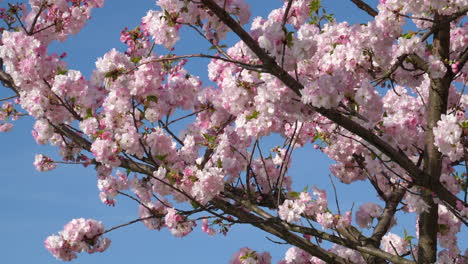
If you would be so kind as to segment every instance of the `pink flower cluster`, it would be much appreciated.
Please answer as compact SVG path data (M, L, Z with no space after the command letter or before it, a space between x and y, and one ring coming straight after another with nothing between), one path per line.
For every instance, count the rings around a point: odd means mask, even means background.
M238 252L234 254L229 263L230 264L271 264L271 255L267 252L260 253L256 251L254 251L247 247L243 247L245 248L241 248Z
M31 10L28 14L24 14L24 17L27 27L35 27L30 30L35 33L36 37L45 43L49 43L54 40L65 41L68 36L77 34L85 25L90 18L92 9L98 7L102 7L104 4L104 0L47 0L48 7L45 11L40 13L37 19L38 13L42 8L40 7L44 4L42 0L30 0ZM54 24L58 26L50 26Z
M19 117L15 108L14 107L13 103L9 101L3 103L1 108L0 109L0 121L2 121L0 124L0 132L8 132L13 128L13 124L5 122L9 117L13 120L17 120ZM20 101L15 99L16 103Z
M167 213L164 219L166 225L174 236L179 237L183 237L190 233L193 229L193 227L197 225L196 224L195 222L187 219L183 216L182 215L177 213L175 209L171 208L167 208Z
M286 199L283 204L278 207L278 214L281 219L287 222L292 222L299 221L302 216L301 216L304 212L308 215L313 215L325 213L327 209L327 199L326 192L318 189L314 188L314 192L318 197L317 201L312 202L312 199L309 193L305 192L301 192L298 199L292 200Z
M13 124L11 123L1 123L0 126L0 132L8 132L13 128Z
M282 264L316 264L316 262L312 260L313 257L308 253L301 249L296 247L291 247L286 251L284 260L279 263Z
M168 212L166 207L164 204L166 204L167 206L170 202L166 201L163 203L159 202L151 203L141 204L138 211L140 219L146 219L142 221L144 222L143 223L147 228L152 229L160 230L161 228L165 226L164 217L167 213Z
M71 261L77 257L76 253L85 252L90 253L101 252L105 251L110 245L111 241L107 238L102 238L101 236L104 231L104 226L96 220L79 218L80 219L74 219L65 225L64 229L57 234L59 235L50 235L45 241L45 247L58 259L66 261Z
M440 152L447 156L452 161L457 161L462 157L463 153L463 146L461 142L462 130L461 126L461 122L465 120L464 114L460 115L452 114L447 115L442 115L440 120L437 122L437 126L433 130L434 134L435 144L438 148Z
M57 163L56 165L53 160L46 156L42 154L36 154L35 157L34 165L37 170L43 172L52 170L56 168L57 167Z
M214 236L215 232L215 230L214 229L209 227L209 223L207 218L204 218L202 221L202 231L211 236Z
M118 170L116 172L116 177L108 176L104 174L100 175L97 185L99 190L101 191L99 195L100 198L103 203L109 205L115 205L115 201L114 197L117 196L119 191L125 190L129 188L130 184L129 180L126 174Z
M358 225L362 228L370 228L372 223L373 219L377 219L382 215L383 211L382 207L377 204L373 203L367 203L365 204L360 206L358 211L356 213L356 221Z
M217 17L213 14L205 12L195 2L187 1L159 0L156 2L163 10L159 11L150 10L145 17L143 17L141 26L143 31L152 36L155 44L163 45L166 49L172 49L179 39L179 31L183 23L200 24L207 38L216 43L221 39L225 37L229 29L226 25L218 22ZM241 24L246 24L250 18L250 14L248 6L243 0L234 0L219 3L224 6L229 13L238 17Z
M439 215L438 222L439 227L438 238L441 247L448 249L451 254L455 256L461 252L457 244L458 240L456 235L461 231L461 222L447 207L443 205L439 205L439 209L438 211Z
M307 252L299 248L295 247L290 247L286 252L284 259L279 262L279 264L325 264L327 263L317 257L311 255ZM358 252L338 245L334 245L329 251L334 253L345 259L351 263L362 264L366 263L362 257Z
M382 249L387 252L397 255L402 255L408 252L409 244L407 240L395 234L389 232L382 238L381 245Z
M293 200L286 199L283 204L278 207L278 214L281 219L287 222L292 222L299 221L304 216L315 217L317 222L325 229L332 228L342 228L348 226L351 222L351 212L348 212L344 215L335 215L330 212L327 207L327 196L325 191L313 187L314 193L317 197L317 200L313 201L309 193L305 192L301 192L297 198Z

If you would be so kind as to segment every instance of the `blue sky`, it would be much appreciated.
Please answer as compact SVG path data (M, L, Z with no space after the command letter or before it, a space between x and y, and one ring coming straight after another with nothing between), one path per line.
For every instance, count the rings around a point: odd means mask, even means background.
M31 135L33 121L29 118L24 118L16 122L12 132L0 134L0 169L2 180L0 187L0 251L3 263L61 263L53 258L44 248L43 241L47 236L60 230L69 220L80 217L97 219L103 222L107 228L127 222L138 217L136 204L119 197L116 208L108 207L100 203L94 170L72 165L63 165L51 172L41 173L35 170L32 164L35 153L43 153L57 158L55 148L37 145ZM189 262L210 264L226 263L239 248L246 246L258 251L269 250L275 263L282 258L287 247L269 242L265 237L274 238L270 235L247 226L235 226L226 237L220 235L210 237L201 232L199 227L189 236L181 239L173 237L167 230L159 231L148 230L143 224L139 223L113 232L108 235L113 241L111 246L105 253L89 255L81 254L75 263L91 264L96 263L129 263L129 261L147 261L153 263L171 263L180 264ZM59 53L67 51L69 68L80 70L87 76L92 72L96 59L114 47L124 52L124 47L119 40L120 31L125 27L134 28L149 9L155 9L154 1L140 1L108 0L104 8L93 10L93 18L81 32L64 43L53 43L51 51ZM328 173L329 160L309 146L296 151L294 157L295 165L289 174L296 178L295 187L300 190L307 185L316 185L320 188L326 188L332 197ZM374 193L366 190L368 184L358 183L352 188L338 184L338 194L341 202L342 210L349 210L354 203L355 210L363 203L374 199ZM364 22L370 17L353 6L349 0L335 0L328 11L335 13L338 21ZM181 41L176 47L176 54L185 54L207 52L210 46L194 33L184 30ZM269 11L280 6L283 0L258 0L252 2L252 16L266 16ZM200 76L203 81L207 83L206 60L198 59L189 63L187 67L193 74ZM8 95L0 88L0 98ZM405 222L412 217L405 217ZM413 229L412 222L408 228Z

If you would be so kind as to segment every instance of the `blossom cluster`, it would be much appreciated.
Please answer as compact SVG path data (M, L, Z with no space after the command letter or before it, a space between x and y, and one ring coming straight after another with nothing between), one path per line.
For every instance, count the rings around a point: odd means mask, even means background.
M262 252L264 253L257 252L247 247L244 247L234 254L229 263L230 264L271 264L271 255L267 252Z
M451 161L456 161L460 159L464 153L463 152L463 145L462 138L463 130L461 124L465 119L464 113L456 114L442 115L440 120L437 123L437 127L433 128L434 134L435 144L438 148L441 153L448 156Z
M301 192L296 199L292 200L286 199L283 204L278 207L278 214L281 219L287 222L295 222L300 220L302 216L309 217L313 217L324 229L333 228L342 228L348 226L351 222L351 212L348 212L344 215L334 215L328 210L327 203L327 196L325 191L318 189L315 186L313 193L318 198L313 202L310 194L306 192Z
M86 219L80 218L78 219L74 219L65 225L64 229L57 234L59 235L50 235L45 241L45 247L58 259L66 261L71 261L77 257L76 253L85 252L89 253L102 252L106 250L110 245L111 241L107 238L101 238L104 231L104 227L101 222L91 219Z
M8 132L13 128L13 124L8 122L5 122L10 118L12 119L10 120L15 120L19 119L18 111L15 108L12 102L8 101L7 101L3 103L1 108L0 109L0 122L0 132ZM16 104L20 100L16 99L15 99Z
M35 157L34 165L37 170L42 172L52 170L56 168L57 166L52 159L42 154L36 154Z

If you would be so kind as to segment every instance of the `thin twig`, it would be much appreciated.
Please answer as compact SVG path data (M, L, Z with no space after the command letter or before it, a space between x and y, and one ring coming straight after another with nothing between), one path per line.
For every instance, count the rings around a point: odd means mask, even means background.
M15 96L11 96L6 98L0 99L0 103L2 101L6 101L12 99L20 97L17 95L13 95Z

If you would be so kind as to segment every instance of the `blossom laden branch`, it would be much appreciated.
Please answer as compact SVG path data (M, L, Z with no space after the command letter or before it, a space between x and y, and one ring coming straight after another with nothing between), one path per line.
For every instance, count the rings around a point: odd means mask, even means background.
M424 186L434 191L440 199L444 200L454 208L456 208L457 201L463 203L466 207L468 205L446 190L443 186L436 184L429 186L423 183L422 179L427 178L424 172L417 167L405 154L400 151L396 150L386 142L367 129L355 122L343 116L334 109L318 108L310 105L310 108L331 120L351 132L359 136L377 148L407 171L413 179L415 184ZM273 58L268 55L258 44L226 11L221 8L212 0L202 0L201 2L205 5L239 36L244 42L259 58L263 63L264 67L273 75L279 79L293 91L299 97L301 97L301 90L305 87L287 73L284 69L278 66Z

